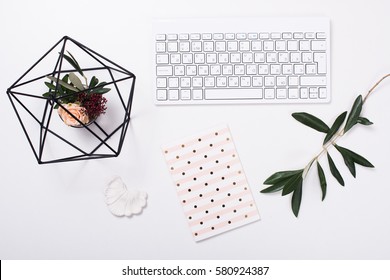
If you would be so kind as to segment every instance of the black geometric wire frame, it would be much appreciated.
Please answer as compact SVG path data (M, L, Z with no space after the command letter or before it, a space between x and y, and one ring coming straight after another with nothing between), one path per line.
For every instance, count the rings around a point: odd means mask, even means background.
M73 39L65 35L35 63L11 86L7 89L7 93L21 126L33 152L39 164L55 163L103 158L117 157L121 151L129 124L136 77L134 74L96 52ZM112 81L107 81L106 87L111 85L118 96L120 105L119 111L123 111L123 117L120 123L116 124L108 131L101 126L95 119L91 124L86 125L79 121L83 128L78 128L87 130L92 136L98 140L97 144L92 150L87 151L76 144L57 133L50 128L54 106L58 105L65 109L58 101L65 96L59 96L54 94L48 97L44 97L41 92L37 94L26 92L18 91L18 88L45 78L50 75L59 79L61 74L65 74L77 71L73 69L67 70L63 70L63 56L68 42L71 42L96 61L99 66L90 68L82 68L82 72L89 72L99 70L107 70ZM47 160L42 159L43 153L48 135L51 135L67 144L80 153L73 155ZM21 82L24 77L35 67L50 53L54 51L56 47L61 47L56 63L52 72L44 73L40 76ZM18 108L23 110L39 124L39 144L34 143L28 132L26 125L23 121ZM22 102L20 97L26 97L40 100L45 103L43 111L41 115L35 114L29 109L29 105ZM124 98L120 91L119 83L127 80L131 80L131 85L126 94L128 95L127 99ZM119 140L115 146L108 142L114 135L119 133ZM119 72L122 77L118 79L113 77ZM103 146L107 152L103 153L98 150ZM72 113L66 110L72 117L78 120ZM67 127L63 126L67 129L73 129Z

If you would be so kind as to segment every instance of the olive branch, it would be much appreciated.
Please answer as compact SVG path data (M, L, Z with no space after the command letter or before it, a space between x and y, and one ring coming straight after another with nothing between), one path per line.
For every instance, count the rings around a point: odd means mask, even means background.
M322 201L325 199L327 190L327 181L322 167L318 159L323 155L326 154L330 172L340 185L344 186L344 181L342 176L336 166L328 150L330 147L334 147L341 155L346 165L353 177L356 177L356 164L366 167L375 168L370 162L362 156L346 148L336 144L338 140L344 136L348 131L357 124L365 125L365 126L374 124L366 118L361 116L363 106L376 87L385 79L390 76L389 73L380 79L368 92L365 96L359 95L355 100L349 113L345 111L338 116L330 127L324 122L318 118L310 114L303 112L293 113L292 117L303 124L325 134L324 140L322 144L322 148L320 152L310 160L308 164L302 169L296 170L280 171L273 174L265 180L263 185L271 185L260 192L263 193L270 193L282 191L282 196L292 193L291 206L294 215L298 218L302 197L303 183L308 173L311 169L314 163L316 163L320 185L322 193Z

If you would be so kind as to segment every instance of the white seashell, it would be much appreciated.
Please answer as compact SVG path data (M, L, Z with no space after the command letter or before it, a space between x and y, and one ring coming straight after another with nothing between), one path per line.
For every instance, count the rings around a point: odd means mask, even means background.
M146 206L147 194L146 192L139 191L138 189L132 188L128 189L120 177L116 177L108 184L105 191L106 203L111 213L117 216L127 216L129 217L134 214L138 214L142 212L142 209Z

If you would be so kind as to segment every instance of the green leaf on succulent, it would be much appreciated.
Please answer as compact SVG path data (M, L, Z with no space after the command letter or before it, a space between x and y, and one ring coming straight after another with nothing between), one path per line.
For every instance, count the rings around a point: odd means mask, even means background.
M56 90L56 86L53 84L48 82L44 82L47 87L52 90Z
M303 178L302 177L302 173L299 173L295 175L288 180L285 185L282 192L282 196L284 196L296 190L296 188L300 185L302 185Z
M99 82L99 81L94 75L91 79L89 86L89 89L94 88Z
M83 72L77 61L69 51L68 52L69 56L65 54L63 54L63 56L72 66L76 70L83 76L84 76Z
M323 143L324 145L337 133L344 121L346 117L347 113L346 111L344 112L338 116L328 132L325 138Z
M52 97L50 96L54 93L50 92L47 92L41 95L44 97L48 97L46 98L50 97Z
M351 159L354 163L361 165L365 167L374 168L374 165L373 165L366 159L360 155L346 148L336 145L335 144L336 149L344 156L344 155Z
M299 212L301 203L302 195L302 179L298 184L295 190L294 191L292 198L291 203L292 210L295 216L298 217Z
M271 186L264 189L259 192L263 193L270 193L277 192L283 189L285 185L290 178L291 177L288 177L275 183L271 185Z
M301 170L283 171L277 172L273 174L265 180L263 184L268 185L272 185L279 182L291 177L299 173L303 172L303 169L299 169Z
M90 93L100 94L104 94L110 91L112 89L108 88L99 88L95 90L90 91L92 92Z
M47 78L60 85L74 92L78 92L79 90L76 88L67 83L63 82L63 81L58 79L55 77L51 76L47 76Z
M74 86L81 91L85 90L84 86L82 84L81 80L72 72L70 73L69 74L69 79Z
M63 82L68 83L69 81L69 75L67 74L65 75L64 76L62 79Z
M360 95L359 95L354 102L349 115L347 119L346 124L344 129L344 133L351 129L353 126L357 124L358 120L359 117L362 110L363 102L362 96Z
M316 117L310 114L302 112L298 112L300 113L293 113L292 115L295 119L303 124L312 128L320 132L327 133L328 133L329 129L329 128L323 121Z
M368 119L363 117L359 117L357 121L359 124L366 125L366 126L371 125L374 123L368 120Z
M59 104L57 103L54 107L54 109L58 109L59 108Z
M329 153L327 153L327 156L330 169L331 173L342 186L344 186L344 181L334 162Z

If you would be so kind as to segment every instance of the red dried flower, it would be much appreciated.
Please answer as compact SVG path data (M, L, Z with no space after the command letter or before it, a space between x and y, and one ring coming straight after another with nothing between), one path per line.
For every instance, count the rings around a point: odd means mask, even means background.
M107 100L102 94L86 93L80 93L78 96L78 100L79 104L85 108L86 112L90 119L91 120L96 118L102 114L104 114L107 108L106 106Z

